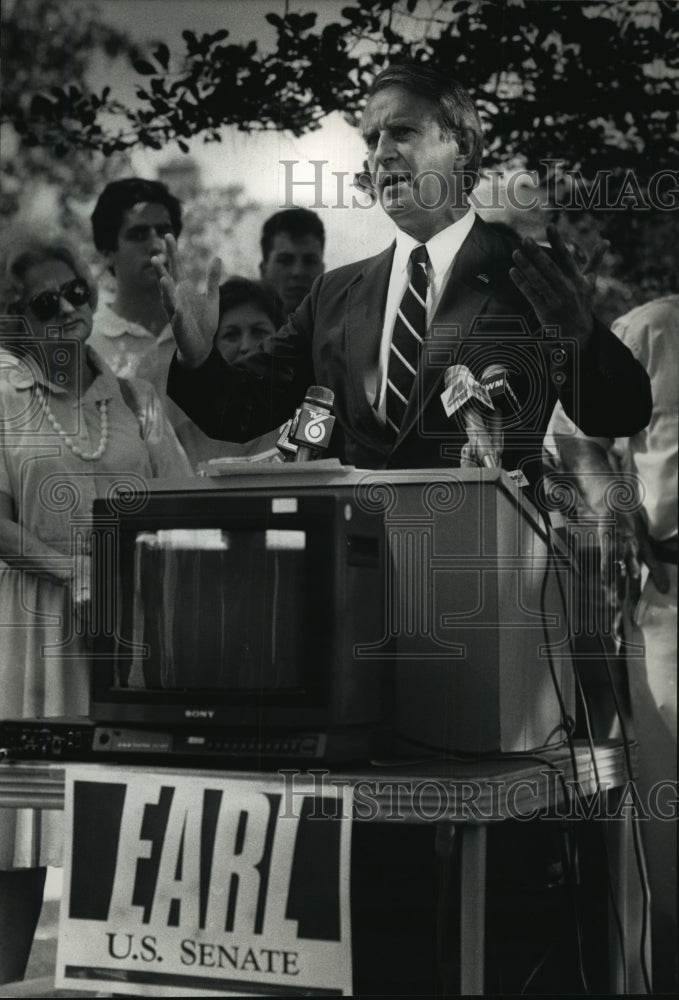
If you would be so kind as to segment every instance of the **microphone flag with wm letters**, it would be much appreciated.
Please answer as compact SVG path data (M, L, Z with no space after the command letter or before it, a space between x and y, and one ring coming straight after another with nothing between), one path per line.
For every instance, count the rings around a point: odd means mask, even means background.
M350 852L353 799L351 789L330 786L318 794L300 777L292 794L282 778L247 775L246 779L131 768L116 769L92 765L66 768L64 887L59 928L56 983L58 988L110 989L119 994L161 996L299 995L309 991L323 995L351 995Z

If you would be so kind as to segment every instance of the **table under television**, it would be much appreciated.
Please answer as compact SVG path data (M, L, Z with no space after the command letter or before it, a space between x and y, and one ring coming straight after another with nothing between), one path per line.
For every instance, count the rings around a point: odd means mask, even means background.
M579 877L608 904L606 960L611 993L644 993L642 948L648 953L649 942L642 925L644 898L634 846L632 811L623 800L629 790L628 769L634 758L635 745L627 753L619 741L598 742L593 746L577 740L570 748L565 745L536 754L465 762L457 760L391 761L375 766L331 770L282 766L280 771L244 769L215 770L181 769L181 774L219 775L254 785L265 780L295 781L297 788L318 787L319 773L328 781L347 782L354 790L354 824L367 820L365 802L370 801L370 820L384 829L395 820L409 824L433 823L438 893L436 920L438 972L444 995L483 995L487 971L487 844L499 824L520 821L519 837L532 821L563 817L581 827L597 824L597 834L602 834L606 872L596 865L582 865ZM3 760L0 764L0 807L64 808L65 764ZM178 769L147 765L137 767L151 778L176 774ZM580 788L581 818L572 820L574 767ZM93 770L105 768L113 777L117 764L92 764ZM601 878L601 885L589 884Z

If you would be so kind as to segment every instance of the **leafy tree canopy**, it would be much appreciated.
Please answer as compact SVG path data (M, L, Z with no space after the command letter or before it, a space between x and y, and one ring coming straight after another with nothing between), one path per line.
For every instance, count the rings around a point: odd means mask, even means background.
M84 200L125 164L125 157L109 158L92 156L93 145L85 149L69 143L68 122L60 139L52 129L46 134L43 122L35 118L35 129L30 107L35 94L67 88L76 107L83 108L86 75L93 56L98 53L111 58L135 58L139 53L125 34L102 23L95 8L83 3L64 3L59 0L3 0L0 43L2 63L2 123L14 123L23 138L23 145L17 150L7 129L3 129L3 155L0 161L0 217L13 217L34 183L58 186L61 190L65 217L70 220L72 194ZM83 113L83 123L91 119Z
M99 94L86 89L69 54L61 54L61 80L39 90L17 85L16 98L4 102L3 118L12 122L26 144L47 147L59 155L75 148L112 154L139 145L159 149L174 140L186 152L186 139L201 134L206 141L220 141L221 126L234 125L243 130L290 130L295 136L318 127L325 115L338 110L352 120L360 113L367 85L385 64L411 57L450 69L475 95L487 132L487 164L502 163L519 156L532 170L545 159L559 159L591 176L600 170L633 171L642 180L653 170L675 167L679 157L676 90L679 77L679 6L671 0L588 0L577 2L530 0L356 0L342 9L341 19L318 29L316 13L267 14L266 20L276 28L277 40L272 51L261 51L257 40L234 45L225 29L199 36L188 30L183 33L184 51L172 52L161 40L130 59L138 78L138 107L124 107L107 86ZM13 17L4 20L5 75L12 79L30 48L30 60L36 61L34 41L16 36ZM37 64L49 65L57 54L47 51Z

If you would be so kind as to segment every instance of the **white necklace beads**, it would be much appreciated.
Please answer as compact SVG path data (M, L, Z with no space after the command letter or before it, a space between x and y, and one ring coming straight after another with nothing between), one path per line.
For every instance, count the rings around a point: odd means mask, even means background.
M85 461L95 461L102 457L108 444L108 399L97 400L101 424L101 439L98 447L93 453L86 453L77 445L72 437L66 433L51 411L42 389L36 384L35 392L49 423L67 446L75 455Z

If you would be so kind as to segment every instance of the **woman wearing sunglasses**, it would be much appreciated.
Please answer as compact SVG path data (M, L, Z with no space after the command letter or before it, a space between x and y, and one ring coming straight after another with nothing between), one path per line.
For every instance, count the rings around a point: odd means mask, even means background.
M61 239L23 238L0 253L0 652L0 712L3 718L87 714L89 679L83 624L89 597L89 559L86 528L93 500L127 484L139 489L150 477L191 475L191 470L151 386L136 379L124 385L87 345L98 294L87 269L74 250ZM23 977L41 904L46 865L61 864L60 813L0 810L0 983Z

